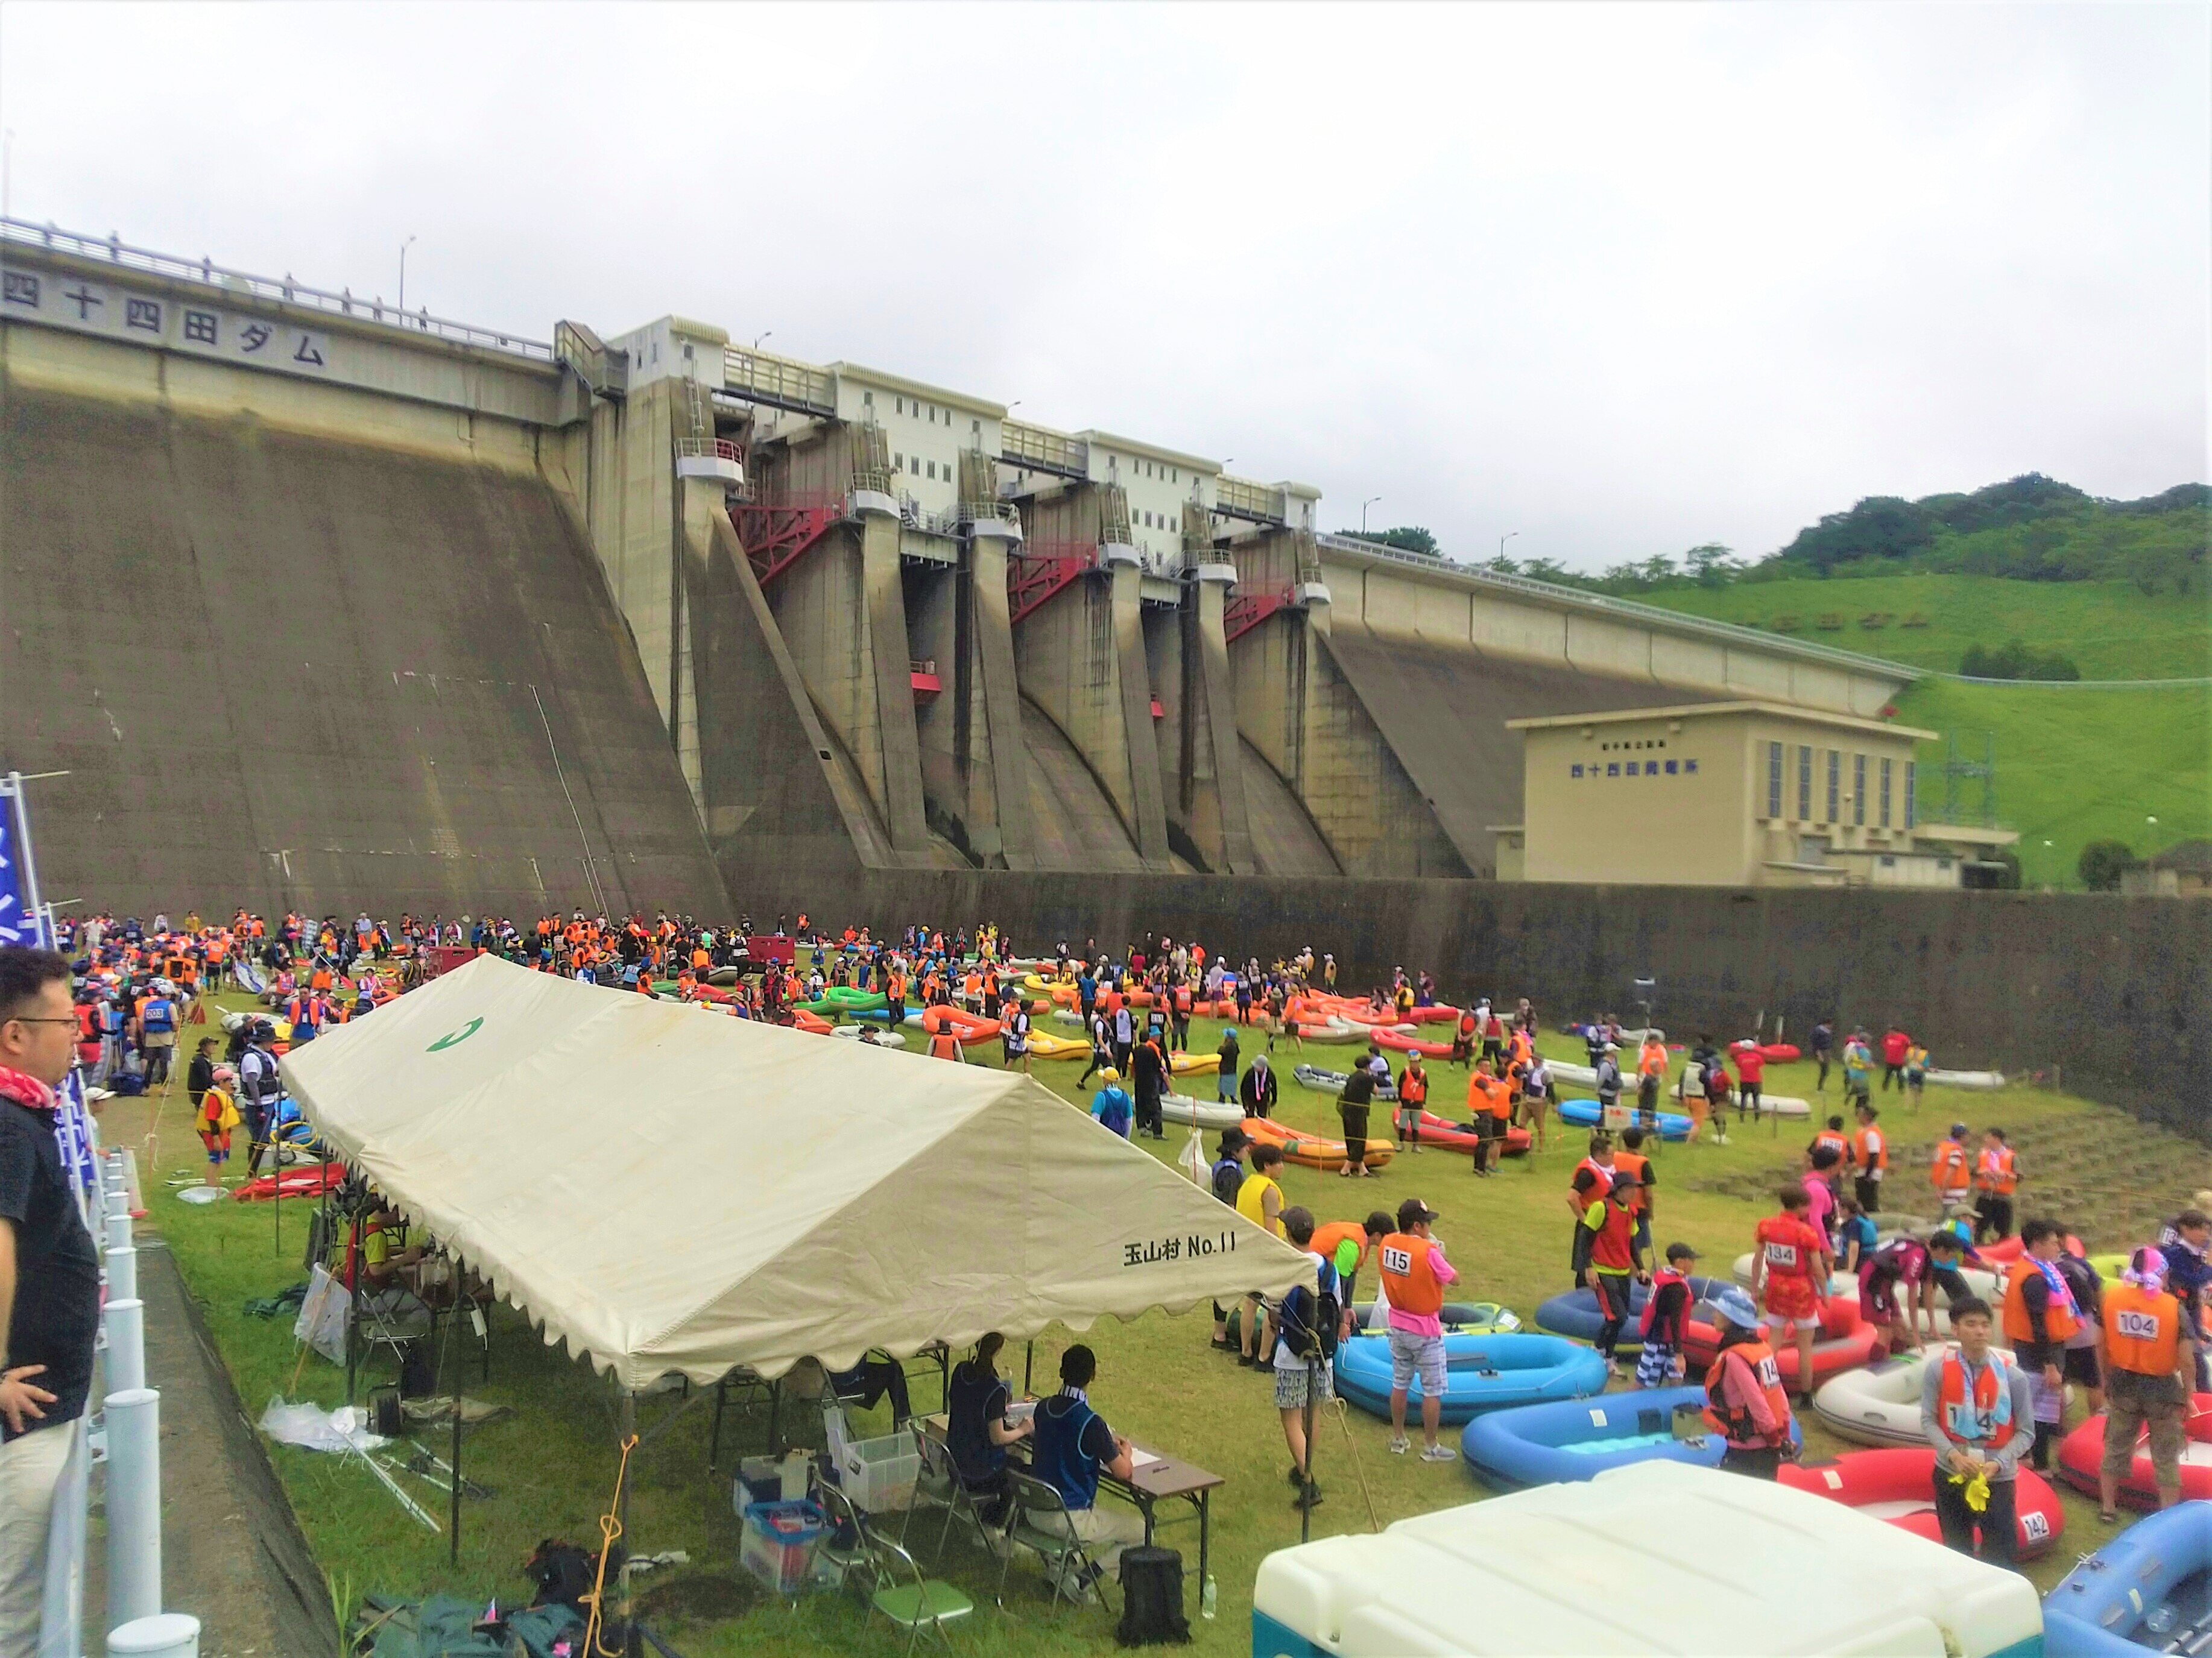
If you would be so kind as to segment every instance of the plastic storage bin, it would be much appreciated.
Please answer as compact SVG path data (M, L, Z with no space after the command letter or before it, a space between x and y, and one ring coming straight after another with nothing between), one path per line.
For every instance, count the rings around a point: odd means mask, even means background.
M920 1473L920 1452L911 1434L904 1433L872 1439L849 1440L835 1448L837 1483L842 1491L855 1506L870 1512L894 1511L909 1507Z
M811 1576L815 1554L829 1529L824 1514L815 1503L803 1500L752 1503L744 1509L740 1552L740 1564L768 1589L784 1595L798 1595Z

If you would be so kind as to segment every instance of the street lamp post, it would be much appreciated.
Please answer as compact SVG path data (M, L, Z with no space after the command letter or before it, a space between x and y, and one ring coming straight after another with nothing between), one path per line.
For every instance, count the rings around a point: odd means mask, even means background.
M1378 496L1364 500L1361 505L1361 534L1364 535L1367 526L1367 511L1370 506L1378 502L1383 497Z
M1522 533L1516 530L1501 536L1498 557L1501 562L1505 558L1505 543Z
M408 247L418 238L411 234L402 244L399 252L398 309L404 318L404 292L406 258Z

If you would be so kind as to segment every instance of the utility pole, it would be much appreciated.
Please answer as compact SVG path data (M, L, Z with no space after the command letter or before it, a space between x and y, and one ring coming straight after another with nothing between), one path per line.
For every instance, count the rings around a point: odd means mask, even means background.
M411 234L402 244L399 250L398 302L398 307L404 318L404 291L407 249L418 238Z

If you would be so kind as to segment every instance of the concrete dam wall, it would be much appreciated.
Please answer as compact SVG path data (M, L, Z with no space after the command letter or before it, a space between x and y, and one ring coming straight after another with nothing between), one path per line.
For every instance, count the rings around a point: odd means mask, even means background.
M239 902L268 911L535 914L556 908L725 912L725 895L631 642L562 495L516 452L493 459L295 429L171 396L172 384L110 345L68 341L14 328L0 393L0 757L25 772L65 772L32 785L44 891L127 910L222 913Z

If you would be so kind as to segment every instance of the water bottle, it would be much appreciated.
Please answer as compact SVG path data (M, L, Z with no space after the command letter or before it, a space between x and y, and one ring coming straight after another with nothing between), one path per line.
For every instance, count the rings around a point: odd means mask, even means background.
M1201 1617L1206 1620L1211 1621L1216 1619L1218 1606L1218 1593L1216 1581L1210 1572L1204 1579L1201 1598Z

